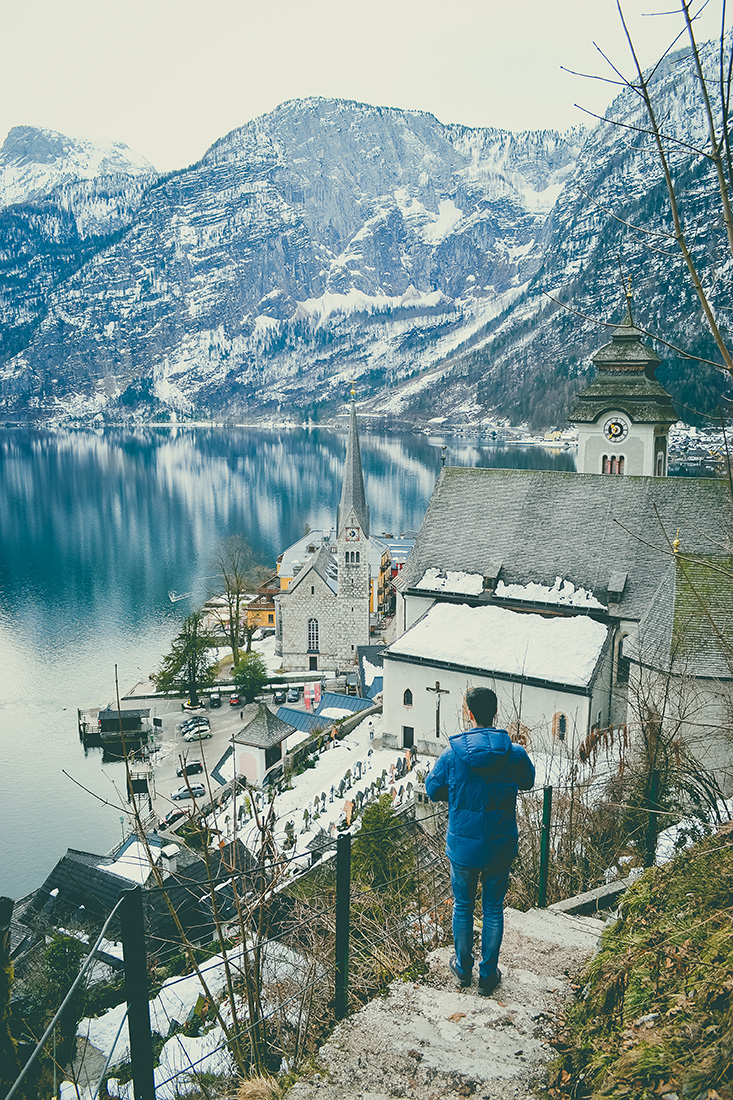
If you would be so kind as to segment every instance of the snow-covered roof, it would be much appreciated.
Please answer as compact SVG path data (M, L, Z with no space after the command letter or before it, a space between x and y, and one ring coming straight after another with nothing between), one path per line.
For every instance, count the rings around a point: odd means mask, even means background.
M113 862L108 864L101 864L97 865L103 870L141 885L145 884L151 872L151 862L145 845L138 838L131 838ZM150 844L150 855L155 863L159 858L162 850L159 846Z
M498 581L495 592L496 597L503 597L544 604L553 604L606 610L605 605L596 599L591 590L576 586L570 581L558 576L552 586L531 582L523 585L517 584L505 584L502 580Z
M520 613L493 605L474 607L462 604L439 603L435 605L410 629L385 651L384 657L410 657L525 679L540 679L561 685L585 688L589 684L608 636L609 627L586 616L548 617L533 613Z
M733 509L726 480L676 477L617 477L556 471L447 467L443 468L413 550L402 574L408 591L433 567L488 576L494 564L501 563L500 577L505 583L525 585L534 581L551 587L558 574L593 592L595 598L605 603L612 576L626 572L628 580L612 612L617 618L640 619L652 605L669 548L666 539L680 528L684 554L710 554L712 536L719 547L733 545Z
M420 581L415 585L416 589L431 591L443 591L451 593L471 595L480 595L483 590L483 574L468 573L460 571L442 570L435 568L429 568L423 575Z

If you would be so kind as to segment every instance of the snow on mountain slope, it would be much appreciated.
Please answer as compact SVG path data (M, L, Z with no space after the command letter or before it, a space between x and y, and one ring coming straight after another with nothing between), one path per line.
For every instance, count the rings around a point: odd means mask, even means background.
M45 197L62 185L83 180L95 180L110 176L156 176L155 169L146 159L119 142L94 142L81 139L73 139L54 131L27 126L16 126L10 130L0 150L0 207L20 203L35 202Z
M579 137L446 127L430 115L334 100L292 101L232 132L214 145L199 164L147 186L125 238L90 257L50 298L47 312L25 349L7 358L0 374L5 412L55 416L76 415L86 400L90 413L167 406L187 413L225 408L253 414L284 404L304 414L317 396L335 401L343 379L354 373L369 387L405 378L449 352L492 318L536 270L541 258L547 201L573 170Z
M641 121L635 96L623 95L609 108L625 126L557 134L446 126L429 114L330 99L293 100L225 135L192 167L158 179L132 158L129 173L56 183L49 197L57 223L38 229L30 205L0 209L0 264L20 272L14 225L3 235L3 217L27 218L27 236L60 233L68 251L60 267L50 246L33 313L22 294L0 296L0 314L13 337L0 346L0 411L5 418L176 415L331 416L355 376L367 410L376 416L477 418L487 415L542 424L559 422L589 368L589 355L608 338L605 329L554 305L547 294L566 300L579 314L613 323L619 318L618 256L632 277L641 321L704 355L709 352L700 315L673 249L630 226L667 228L663 184L648 136L633 129ZM733 268L718 240L708 164L687 147L705 139L688 62L682 53L657 68L654 79L665 124L679 140L673 162L699 259L724 324ZM659 375L681 402L698 406L719 393L679 360ZM44 175L46 138L29 143Z

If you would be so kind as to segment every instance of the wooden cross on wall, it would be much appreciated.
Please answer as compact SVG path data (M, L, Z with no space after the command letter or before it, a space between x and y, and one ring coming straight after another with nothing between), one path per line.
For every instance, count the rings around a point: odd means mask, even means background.
M437 740L440 738L440 696L443 694L448 694L450 693L448 689L441 689L439 681L435 681L435 688L426 688L426 691L433 693L435 695L436 711L435 736Z

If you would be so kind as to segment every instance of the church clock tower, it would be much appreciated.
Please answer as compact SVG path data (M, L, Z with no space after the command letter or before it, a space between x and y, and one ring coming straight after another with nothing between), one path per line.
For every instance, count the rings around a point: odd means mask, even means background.
M350 417L343 485L337 518L338 604L339 652L341 663L356 661L358 645L368 645L370 640L369 624L370 620L369 509L366 502L356 416L355 393L352 387L351 396Z
M568 418L578 429L578 471L582 473L663 476L667 475L669 426L677 421L670 396L656 379L655 372L660 361L654 352L642 342L643 333L634 325L631 313L631 297L628 293L625 319L613 332L611 342L603 346L591 359L597 369L596 376L589 386L577 396Z

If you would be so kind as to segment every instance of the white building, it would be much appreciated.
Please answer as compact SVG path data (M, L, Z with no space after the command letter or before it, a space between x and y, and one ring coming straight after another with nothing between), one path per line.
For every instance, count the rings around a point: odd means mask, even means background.
M536 745L540 736L547 744L555 738L577 742L589 732L592 724L602 724L607 712L611 666L611 631L608 625L585 616L566 618L519 613L497 606L437 602L405 633L384 652L384 744L389 747L417 747L419 752L435 754L447 745L447 738L460 727L463 696L470 687L489 687L498 694L498 725Z
M611 341L598 350L592 360L597 369L595 379L576 399L568 418L578 429L578 471L582 473L663 476L667 475L669 427L677 421L670 397L656 379L655 372L660 362L654 351L642 342L643 334L633 323L629 297L624 322L614 330Z

